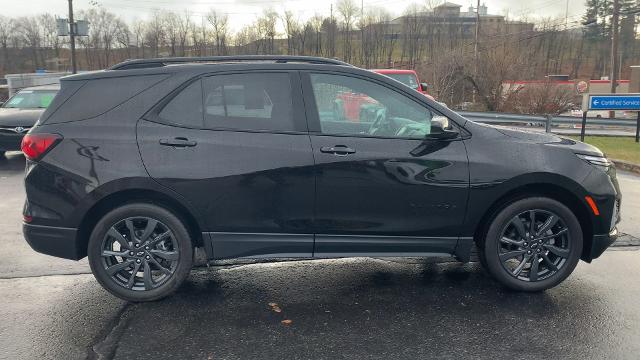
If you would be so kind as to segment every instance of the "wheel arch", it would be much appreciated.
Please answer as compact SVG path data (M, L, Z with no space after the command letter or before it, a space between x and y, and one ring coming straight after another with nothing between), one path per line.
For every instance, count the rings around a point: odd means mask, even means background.
M85 250L81 257L85 257L90 235L97 222L107 213L117 207L126 204L138 202L149 203L160 206L172 212L184 222L190 234L195 246L203 246L202 231L202 225L197 215L191 210L189 206L166 192L155 189L135 187L130 187L111 192L103 196L86 209L79 224L77 234L78 248Z
M521 199L539 196L551 198L565 205L572 211L579 221L583 234L583 247L581 257L583 260L588 259L591 252L593 233L593 228L592 219L587 206L576 193L562 186L555 183L541 182L543 183L533 183L523 184L515 187L506 192L491 204L484 213L480 219L474 233L474 241L479 245L481 244L493 219L498 213L502 209L508 204Z

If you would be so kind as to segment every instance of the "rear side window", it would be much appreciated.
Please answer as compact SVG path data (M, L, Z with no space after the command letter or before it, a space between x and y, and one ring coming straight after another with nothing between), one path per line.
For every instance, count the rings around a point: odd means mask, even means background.
M197 80L186 87L168 103L159 114L160 119L164 122L190 127L201 128L203 125L202 98L202 80Z
M295 131L293 115L293 110L290 79L288 73L248 73L246 74L218 75L204 78L202 83L204 108L204 127L209 128L222 128L244 130Z
M107 112L168 77L165 73L157 75L149 75L91 79L83 83L82 88L74 93L47 121L47 123L59 123L77 120L82 120L92 118Z

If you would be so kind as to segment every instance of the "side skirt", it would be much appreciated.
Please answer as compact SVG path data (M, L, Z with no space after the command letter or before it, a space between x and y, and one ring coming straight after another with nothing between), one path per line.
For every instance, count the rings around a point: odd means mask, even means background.
M205 249L208 258L212 260L234 258L332 258L369 256L374 257L441 257L452 256L463 262L469 261L473 241L472 237L427 237L393 236L305 234L208 232L203 234Z

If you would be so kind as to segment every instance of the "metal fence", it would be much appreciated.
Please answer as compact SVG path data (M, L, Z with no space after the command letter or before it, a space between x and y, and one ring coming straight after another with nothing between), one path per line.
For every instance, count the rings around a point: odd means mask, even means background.
M459 114L473 121L492 124L508 124L545 127L545 132L553 132L554 127L558 128L561 125L582 125L582 118L567 116L552 116L530 115L503 113L487 112L468 112L460 111ZM586 123L588 127L599 127L611 129L612 128L621 129L625 131L633 131L635 128L636 140L638 142L640 120L632 119L587 118ZM629 135L634 134L630 132Z

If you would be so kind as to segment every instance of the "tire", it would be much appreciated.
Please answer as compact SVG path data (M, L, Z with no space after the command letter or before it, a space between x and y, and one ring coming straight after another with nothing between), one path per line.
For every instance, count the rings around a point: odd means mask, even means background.
M88 245L89 264L96 279L104 288L114 295L125 300L135 302L154 301L167 296L176 290L187 277L192 267L193 259L193 248L190 236L183 222L175 215L165 208L149 203L131 203L117 208L104 215L96 225L91 234ZM130 276L136 269L136 275Z
M535 292L552 288L567 278L574 270L581 256L583 244L583 234L579 221L570 209L558 201L543 197L532 197L516 201L504 207L494 218L489 227L480 250L487 270L495 279L508 288L518 291ZM536 219L532 238L531 218Z

